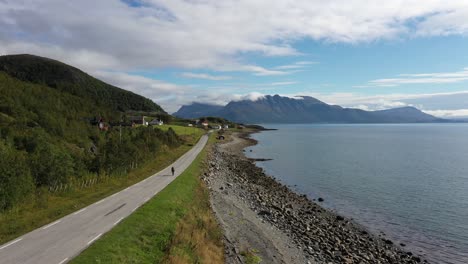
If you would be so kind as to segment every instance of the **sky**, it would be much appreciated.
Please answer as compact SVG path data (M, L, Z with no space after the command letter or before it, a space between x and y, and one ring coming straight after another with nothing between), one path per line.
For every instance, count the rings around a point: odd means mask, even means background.
M150 98L169 112L175 112L182 105L194 102L225 104L232 100L257 99L267 94L288 96L309 95L328 103L368 110L377 110L405 106L415 106L428 113L443 117L468 117L468 10L468 0L439 1L435 0L327 0L169 0L86 0L74 1L52 0L0 0L0 55L27 53L56 59L77 67L106 82Z

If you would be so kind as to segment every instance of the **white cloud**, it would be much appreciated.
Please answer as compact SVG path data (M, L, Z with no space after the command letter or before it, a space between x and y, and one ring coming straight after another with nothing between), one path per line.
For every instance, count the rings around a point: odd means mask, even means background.
M440 12L432 14L429 18L424 20L417 25L417 34L423 36L446 35L465 35L468 31L468 22L466 19L466 17L468 10L466 3L455 9L448 9L444 12Z
M403 84L438 84L455 83L464 81L468 80L468 68L464 68L463 70L454 72L431 73L411 74L400 74L399 77L401 78L392 78L378 79L369 81L367 85L357 86L352 86L356 88L379 87L392 87L397 86Z
M313 61L299 61L294 64L299 65L308 65L319 64L319 62Z
M309 65L316 64L318 64L318 62L310 61L299 61L294 63L286 65L276 66L275 69L282 70L298 69L302 69Z
M284 70L297 69L301 69L304 67L300 65L290 64L292 65L283 65L275 67L275 69Z
M243 65L245 66L241 66L236 70L242 71L242 70L246 71L253 72L254 75L259 76L267 76L286 75L290 74L293 72L274 70L270 70L259 66L251 65Z
M182 77L199 79L210 80L215 81L228 80L232 79L232 76L217 76L208 74L198 73L185 72L181 74Z
M234 97L230 100L235 101L248 100L252 101L256 101L265 97L265 95L261 93L256 92L252 92L244 95L235 94L231 97Z
M296 84L299 82L293 81L286 81L282 82L275 82L269 84L272 86L283 86Z
M464 1L420 0L393 1L379 0L370 2L366 0L333 0L329 1L315 0L278 1L260 0L213 0L195 1L173 0L144 0L142 7L130 7L121 1L109 0L90 0L72 1L50 0L2 0L0 4L0 38L3 53L31 53L48 54L52 57L62 59L68 62L78 60L85 51L90 58L79 62L87 67L96 67L115 70L142 69L168 67L215 69L220 65L239 62L237 57L252 53L268 56L287 56L301 54L293 45L297 40L308 39L331 42L357 43L416 35L466 35L468 31L468 2ZM265 72L256 71L257 75L273 75L281 72ZM34 49L30 49L26 44L35 44Z
M424 110L424 112L438 117L447 118L467 118L468 116L468 109L460 109L456 110Z

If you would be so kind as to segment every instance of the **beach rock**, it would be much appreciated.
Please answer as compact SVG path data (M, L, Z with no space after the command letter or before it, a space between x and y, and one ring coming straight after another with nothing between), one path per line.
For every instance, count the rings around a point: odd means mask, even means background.
M392 245L394 243L390 240L386 239L384 239L385 244L390 245Z
M318 200L318 202L323 202L325 200L323 198L319 197Z
M263 210L259 211L258 215L263 216L270 216L271 214L271 212L266 210Z

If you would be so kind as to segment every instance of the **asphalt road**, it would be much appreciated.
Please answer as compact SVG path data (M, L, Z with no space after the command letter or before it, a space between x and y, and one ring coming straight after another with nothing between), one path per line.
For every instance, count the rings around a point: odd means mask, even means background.
M164 188L189 166L206 144L208 136L204 135L194 147L175 162L163 170L144 180L106 198L42 227L0 246L0 263L10 264L14 263L29 264L62 264L67 262L82 251L107 232ZM171 169L172 165L175 169L175 175L172 176Z

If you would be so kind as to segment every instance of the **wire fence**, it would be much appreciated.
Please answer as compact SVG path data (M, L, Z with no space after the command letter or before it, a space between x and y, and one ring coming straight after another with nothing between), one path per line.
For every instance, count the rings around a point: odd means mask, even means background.
M66 183L58 183L52 186L48 186L48 191L52 193L68 192L70 191L79 190L92 187L100 183L108 182L112 176L108 175L91 175L78 179L72 179L70 180Z

